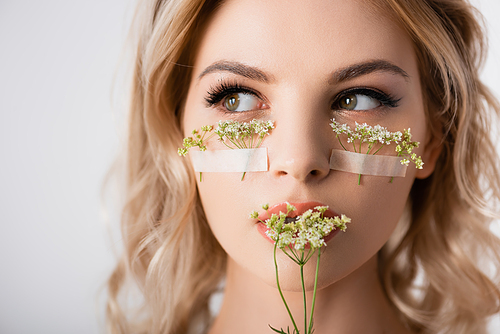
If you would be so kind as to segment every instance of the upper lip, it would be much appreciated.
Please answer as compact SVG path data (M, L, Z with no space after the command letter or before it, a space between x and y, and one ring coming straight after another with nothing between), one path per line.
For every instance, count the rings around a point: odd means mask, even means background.
M299 202L301 203L284 202L280 203L270 206L268 210L265 211L259 215L259 221L264 221L270 218L272 214L277 214L277 216L280 212L287 213L287 204L293 205L296 209L288 214L287 217L295 217L301 215L305 212L310 209L315 211L314 207L323 206L327 206L324 204L319 202L311 201L309 202ZM324 217L334 217L339 214L329 209L324 212Z

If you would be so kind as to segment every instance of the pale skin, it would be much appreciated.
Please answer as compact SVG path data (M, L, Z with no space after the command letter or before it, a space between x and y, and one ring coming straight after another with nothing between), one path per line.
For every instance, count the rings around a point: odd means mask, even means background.
M242 182L240 173L204 173L202 182L198 182L199 193L210 226L215 236L228 255L227 277L224 303L209 333L272 333L268 326L287 328L291 323L276 288L273 258L273 244L257 232L256 221L248 218L249 213L266 203L318 201L353 219L346 233L340 233L328 242L321 259L314 325L315 333L410 333L399 321L396 312L385 296L377 275L377 253L392 234L403 212L414 178L425 178L431 174L440 150L427 131L416 57L409 36L383 13L370 7L363 1L238 1L227 1L210 20L201 38L182 121L186 137L194 129L226 119L248 121L255 118L274 121L276 127L261 145L268 148L269 172L247 173ZM415 152L426 162L423 170L408 169L406 176L389 183L390 178L364 176L361 186L357 185L357 175L328 169L330 151L340 147L328 122L332 118L353 125L354 121L382 125L393 131L410 128L414 139L422 144ZM301 329L303 309L298 267L280 253L278 258L282 288ZM227 86L244 86L247 91L232 94L239 98L245 95L244 111L230 112L226 107L227 97L211 105L206 101L207 93L222 82ZM363 111L338 108L339 96L355 88ZM378 99L361 97L367 89L384 92L398 102L394 104L382 103ZM314 257L305 267L306 289L312 290L316 262ZM207 149L224 149L219 143L213 143ZM393 154L392 147L383 150L378 154Z

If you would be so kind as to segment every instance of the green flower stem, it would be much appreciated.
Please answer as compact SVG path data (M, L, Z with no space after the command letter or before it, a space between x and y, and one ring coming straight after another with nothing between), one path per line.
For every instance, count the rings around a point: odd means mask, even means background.
M360 185L361 175L360 173L358 176L358 185Z
M230 142L238 148L240 149L244 148L239 144L240 143L231 139L229 139Z
M304 262L305 263L307 263L314 253L312 250L312 248L309 248L309 251Z
M317 249L318 255L316 269L314 287L313 292L313 296L309 325L309 331L305 333L307 334L311 334L314 332L312 331L313 325L313 316L314 312L316 295L318 278L321 249Z
M276 214L272 214L270 218L264 221L260 220L258 212L254 211L250 214L250 218L259 220L266 225L270 230L265 233L275 242L274 249L274 260L277 286L282 300L293 324L293 334L300 334L296 323L283 295L279 280L279 274L276 251L278 247L282 250L288 258L300 266L300 270L301 286L303 295L304 317L304 329L301 334L311 334L314 332L313 325L313 319L317 290L319 270L320 255L321 246L326 245L323 238L328 232L338 228L345 232L347 222L350 223L350 219L344 215L340 217L324 217L324 212L329 208L326 206L318 206L313 209L308 210L291 222L286 222L287 216L297 208L287 202L287 211ZM304 268L306 264L314 255L317 250L318 255L314 283L314 288L310 313L308 315L307 304L307 293L305 285ZM286 334L282 328L281 331L270 326L275 333ZM267 211L270 205L266 204L261 207ZM287 328L288 334L290 334L289 328Z
M366 153L367 154L369 154L374 145L374 143L370 143L368 147L368 149Z
M278 241L275 242L274 253L274 259L276 275L276 280L278 289L281 297L286 308L294 326L294 327L298 334L299 332L298 328L295 322L292 314L289 308L283 295L282 291L280 287L278 273L278 268L276 256L276 252L278 243ZM278 239L279 241L279 236Z
M343 144L342 143L339 136L337 135L338 140L340 144L345 151L347 151L347 150Z
M292 321L294 330L293 334L300 334L296 323L283 295L279 280L279 274L276 251L278 247L285 253L287 257L300 266L300 274L304 308L304 332L301 334L311 334L314 332L313 325L313 318L316 299L321 251L321 247L326 245L324 240L324 236L333 230L338 228L345 232L347 222L350 223L351 219L342 214L341 217L324 217L324 213L328 208L328 206L319 206L308 210L290 222L285 221L289 214L297 209L292 205L286 202L287 211L274 214L269 218L264 221L261 220L257 211L254 211L248 216L252 219L257 219L266 225L270 229L265 233L274 243L274 262L275 266L277 287L283 302ZM307 309L307 293L305 285L304 271L304 267L311 258L318 251L311 308L309 316ZM286 334L283 329L279 330L269 326L275 333ZM265 204L261 207L268 212L269 205ZM290 334L290 328L287 329L288 334ZM308 315L310 319L308 323Z
M304 265L303 263L300 267L300 271L302 287L303 294L304 310L304 324L305 332L303 333L307 333L307 311L306 296L306 292L305 287L303 269ZM303 251L302 254L303 256Z
M260 137L258 144L256 146L258 149L262 143L264 137Z
M215 135L215 133L211 133L209 137L205 139L204 139L206 134L209 132L205 131L204 132L201 139L202 143L204 140L208 140L207 141Z
M285 249L282 249L282 250L284 253L285 254L293 261L296 262L296 261L290 254L289 255Z
M372 154L374 155L380 151L383 147L382 145L375 153Z

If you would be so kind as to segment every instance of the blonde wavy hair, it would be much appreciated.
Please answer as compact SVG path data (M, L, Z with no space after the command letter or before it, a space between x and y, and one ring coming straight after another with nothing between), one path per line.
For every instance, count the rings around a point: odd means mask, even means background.
M416 333L486 333L487 317L500 311L500 289L497 281L500 258L500 242L488 226L497 215L500 198L500 169L497 154L490 135L492 124L498 124L499 104L479 79L478 73L485 53L485 42L475 9L463 0L379 0L376 5L404 27L413 40L418 59L429 128L435 137L441 139L443 149L433 175L423 180L415 180L408 203L408 218L379 253L380 276L388 298L399 310L402 321ZM132 30L136 35L134 71L132 77L126 169L126 196L121 223L124 251L108 282L107 324L109 333L191 333L194 325L208 326L210 319L208 303L224 274L226 255L210 232L197 192L194 173L186 160L176 155L182 139L180 120L200 31L221 2L210 0L143 0L139 4ZM142 299L138 308L132 310L125 295L131 284L139 287Z

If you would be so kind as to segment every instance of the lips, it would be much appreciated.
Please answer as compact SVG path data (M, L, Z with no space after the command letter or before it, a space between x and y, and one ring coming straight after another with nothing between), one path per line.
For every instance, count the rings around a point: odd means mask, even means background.
M317 202L305 202L301 203L288 203L292 205L297 209L294 211L290 212L287 216L292 218L301 215L305 212L310 209L316 211L314 208L320 206L325 206L327 205ZM281 212L287 213L287 202L283 202L272 206L266 211L260 215L259 214L259 219L263 221L270 218L272 214L280 215L278 214ZM329 209L324 213L324 217L334 217L340 215Z
M272 243L274 244L274 241L269 238L266 233L269 229L266 225L259 221L264 221L270 218L272 214L279 215L280 212L287 213L287 202L283 202L272 206L267 210L258 216L259 220L257 228L258 228L259 233ZM326 206L325 204L318 202L304 202L300 203L288 203L292 205L297 209L288 214L287 217L296 217L301 215L308 210L318 211L314 207L322 206ZM333 238L341 229L335 229L328 235L324 239L326 243ZM330 217L341 216L333 211L329 209L324 212L324 217Z

